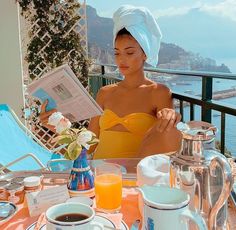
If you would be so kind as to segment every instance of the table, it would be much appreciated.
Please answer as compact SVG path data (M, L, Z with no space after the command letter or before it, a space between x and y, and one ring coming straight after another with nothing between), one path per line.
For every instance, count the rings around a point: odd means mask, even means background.
M92 168L101 163L106 162L116 163L124 166L123 182L124 186L123 193L122 206L121 211L123 215L123 219L127 224L130 227L134 220L141 219L138 206L138 192L132 187L135 187L136 175L136 169L137 163L141 160L137 158L138 159L116 159L98 160L94 160L90 161ZM23 176L38 175L44 175L44 184L47 186L53 186L54 184L61 185L66 183L69 176L69 172L59 172L55 173L44 170L28 172L13 172L6 175L0 176L0 180L8 177L25 175ZM0 229L9 230L22 230L27 228L30 224L35 222L39 217L30 217L28 211L26 204L18 205L19 210L17 214L8 222L0 226ZM228 221L230 230L236 229L236 209L233 203L229 200L229 216Z
M128 226L130 227L134 220L141 219L138 207L138 192L134 189L136 178L136 166L140 159L110 159L106 160L93 160L89 162L92 168L99 164L106 162L116 163L121 165L125 165L123 172L124 172L123 183L124 185L130 188L123 188L123 195L121 211L123 215L123 219ZM67 183L69 176L69 172L50 172L46 170L41 170L37 171L31 171L11 172L4 175L0 175L0 180L9 179L13 177L17 177L24 176L24 177L36 175L43 175L44 177L43 181L44 185L48 187L56 185L62 185ZM38 220L38 216L34 217L29 216L28 208L26 202L24 204L18 205L18 210L19 210L15 216L7 222L0 226L0 229L9 230L21 230L25 229L34 222Z
M140 212L139 214L138 207L138 197L137 192L133 192L131 188L131 191L125 191L123 192L127 195L122 200L122 205L121 212L123 215L123 219L128 226L130 227L134 220L139 219L141 219ZM18 206L19 210L18 213L10 220L6 223L0 226L0 229L9 230L21 230L25 229L29 226L36 221L37 221L38 217L30 217L28 212L28 208L24 205L20 205ZM132 213L132 216L129 214Z

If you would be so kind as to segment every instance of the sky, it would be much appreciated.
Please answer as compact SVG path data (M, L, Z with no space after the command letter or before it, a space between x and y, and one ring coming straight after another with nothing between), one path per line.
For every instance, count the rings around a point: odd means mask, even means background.
M172 16L178 14L186 14L190 9L198 7L203 11L223 17L226 17L236 22L236 0L145 0L147 1L139 0L109 0L111 1L105 0L86 0L86 3L97 9L98 15L102 17L112 17L113 12L120 6L124 4L128 4L138 6L144 6L148 8L153 13L156 18L163 16Z
M124 4L128 4L138 6L144 6L148 8L152 13L157 20L162 17L166 19L175 16L189 14L187 13L197 7L199 11L216 17L227 23L225 27L221 25L221 30L218 34L226 32L224 41L217 44L213 50L211 54L210 49L206 48L204 52L195 45L193 51L201 54L206 57L211 57L216 60L218 64L224 63L228 65L233 72L236 73L236 51L236 47L230 47L234 45L234 41L230 43L227 41L229 37L232 39L236 34L223 29L222 28L227 28L227 25L231 25L235 23L235 29L236 25L236 0L144 0L89 0L85 0L86 4L91 6L97 10L97 14L101 17L105 17L112 18L113 12L117 9ZM224 55L224 51L228 52L223 46L227 47L231 50L228 54L230 53L230 55L222 57L221 58L219 54L215 54L218 52ZM179 45L184 48L188 48L186 43L184 44L180 44L175 40L177 45ZM163 41L170 42L174 43L172 41L164 40L166 39L163 35ZM218 46L222 46L223 51L218 50ZM215 26L216 31L212 35L217 33L217 26ZM210 35L211 33L206 33ZM205 55L209 53L210 55ZM169 39L172 37L168 37Z

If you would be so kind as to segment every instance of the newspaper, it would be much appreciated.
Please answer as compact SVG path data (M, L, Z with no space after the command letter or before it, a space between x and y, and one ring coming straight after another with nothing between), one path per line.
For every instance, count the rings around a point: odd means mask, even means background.
M38 99L43 103L47 98L48 102L46 109L48 111L55 108L59 111L72 122L84 120L99 115L103 112L101 108L82 85L74 73L69 66L70 65L65 64L45 74L44 76L30 84L27 89L29 94Z

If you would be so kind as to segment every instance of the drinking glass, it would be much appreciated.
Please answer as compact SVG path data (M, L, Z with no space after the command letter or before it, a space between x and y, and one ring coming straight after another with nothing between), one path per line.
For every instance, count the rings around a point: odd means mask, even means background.
M119 212L120 208L121 208L122 192L122 175L121 166L117 164L109 163L105 163L101 165L100 165L95 168L95 192L96 206L99 211L111 213Z

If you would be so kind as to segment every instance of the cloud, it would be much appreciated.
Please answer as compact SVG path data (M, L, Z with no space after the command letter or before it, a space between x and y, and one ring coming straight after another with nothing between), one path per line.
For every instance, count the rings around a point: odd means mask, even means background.
M204 3L204 1L199 1L193 5L181 7L170 7L166 9L154 11L153 14L154 12L155 17L159 18L160 17L169 17L181 15L185 15L186 14L193 9L197 8L201 11L210 14L214 15L228 18L234 21L236 21L236 0L224 0L220 2L215 4Z
M168 7L170 8L160 10L152 11L155 17L159 18L160 17L169 17L181 15L185 15L186 14L190 11L195 8L200 8L202 4L201 3L200 1L198 2L193 5L186 6L182 7Z
M201 10L210 14L211 14L224 17L229 18L234 21L236 21L236 1L234 0L225 0L217 4L213 5L207 4L203 4L201 8Z
M188 13L190 9L187 7L177 8L172 7L162 10L158 10L153 12L154 15L159 18L160 17L170 17L179 15L183 15Z

